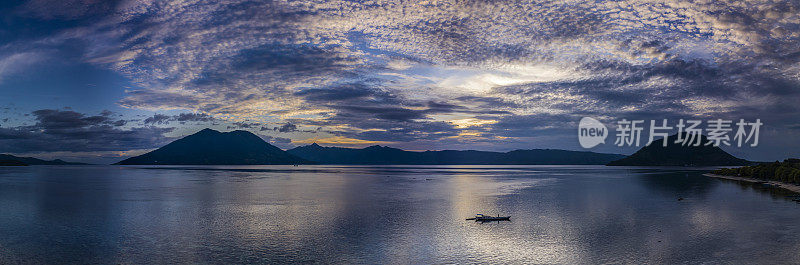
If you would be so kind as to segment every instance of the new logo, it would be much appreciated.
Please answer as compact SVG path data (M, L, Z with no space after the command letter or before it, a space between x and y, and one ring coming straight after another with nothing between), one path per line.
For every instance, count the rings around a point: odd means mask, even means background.
M580 145L584 148L591 148L605 142L608 132L607 127L597 120L589 117L583 117L579 123L578 136Z

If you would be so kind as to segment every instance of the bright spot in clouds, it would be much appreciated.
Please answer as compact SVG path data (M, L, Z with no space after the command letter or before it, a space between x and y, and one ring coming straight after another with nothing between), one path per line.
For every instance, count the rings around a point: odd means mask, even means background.
M480 69L467 67L446 67L435 72L438 76L431 76L430 79L437 80L436 86L446 91L454 93L465 93L484 94L490 92L492 88L499 87L531 83L548 82L557 81L575 77L577 74L570 70L550 65L544 65L526 66L520 65L504 66L500 66Z
M484 120L473 118L468 118L464 119L450 120L449 122L453 124L458 128L466 128L480 126L497 123L497 121L495 120Z

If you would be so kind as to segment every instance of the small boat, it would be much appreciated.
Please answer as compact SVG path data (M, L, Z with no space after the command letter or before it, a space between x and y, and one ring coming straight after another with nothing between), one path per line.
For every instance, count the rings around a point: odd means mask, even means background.
M510 221L510 216L491 216L480 214L475 214L477 215L473 218L468 218L465 220L472 220L485 222L488 221Z

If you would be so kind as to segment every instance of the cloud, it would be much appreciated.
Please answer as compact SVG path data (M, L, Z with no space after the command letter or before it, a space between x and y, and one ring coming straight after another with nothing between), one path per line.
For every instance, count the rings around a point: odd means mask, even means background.
M281 132L292 132L297 131L297 126L293 124L289 123L287 123L277 128L278 131Z
M241 122L233 122L231 126L227 126L228 129L245 129L258 128L262 124L258 122L251 122L243 121Z
M263 140L282 149L289 149L295 147L295 146L290 138L277 137L266 135L259 135Z
M155 114L152 116L147 118L142 122L146 125L161 124L169 124L170 121L177 121L181 123L190 122L212 122L216 120L216 119L209 115L204 113L181 113L179 114L170 116L162 114Z
M482 94L464 93L462 86L486 86L478 91L511 85L560 85L588 83L608 92L576 96L574 92L540 97L562 101L537 111L550 111L554 108L599 102L615 96L619 99L642 100L639 96L667 85L672 92L693 96L696 86L674 89L688 80L718 71L725 72L740 60L759 58L769 63L788 66L799 62L792 56L798 35L790 33L798 26L790 20L795 4L780 2L759 6L674 2L659 4L643 1L568 4L559 2L538 3L492 2L444 2L424 7L379 2L372 5L343 1L303 5L279 2L249 2L207 3L189 1L180 4L132 3L122 5L118 39L123 49L107 53L113 67L135 79L144 88L130 91L121 104L127 107L151 109L179 108L252 117L265 111L296 112L309 109L309 102L332 102L341 108L326 106L327 110L367 114L390 120L421 119L431 114L397 106L380 114L369 106L347 106L335 102L361 98L406 102L413 93L403 93L401 83L436 79L435 73L413 73L417 65L444 68L466 65L478 70L473 73L477 79L452 84L435 94L439 102L449 102L459 97L497 98L512 112L521 114L542 100L515 99L519 94L504 95L501 90ZM484 70L501 69L511 65L534 66L552 64L558 71L547 76L499 75ZM672 96L646 106L679 105ZM774 77L786 74L786 70L755 69L755 73L767 72ZM557 76L559 72L577 71L577 76ZM517 80L513 84L496 81L498 77ZM456 98L445 95L454 89L461 89ZM402 57L406 66L391 67ZM402 9L404 16L385 16ZM543 72L535 67L518 73ZM176 7L185 12L171 12Z
M34 125L0 128L0 150L7 152L42 152L65 151L81 152L96 151L125 151L133 149L144 149L158 147L171 139L163 134L171 132L174 128L145 127L137 127L126 129L120 129L116 124L120 123L104 115L90 116L79 112L46 109L31 112L36 121Z
M111 118L109 116L108 112L104 111L99 115L91 116L87 116L84 114L73 111L65 111L50 109L44 109L38 110L32 112L38 122L37 125L41 128L45 128L51 130L72 129L82 127L104 125L112 125L120 122L119 120L115 121Z
M127 124L127 121L125 120L119 120L114 122L111 124L118 127L123 126Z
M215 117L228 117L239 122L233 127L299 133L308 126L323 127L320 133L365 141L477 141L558 133L574 125L569 122L580 116L665 118L690 116L732 118L760 116L772 124L795 124L800 94L800 26L797 22L798 4L789 0L757 3L737 1L615 1L611 2L439 1L423 5L385 1L366 3L352 1L297 2L265 1L127 1L111 4L80 0L37 9L37 13L15 13L44 19L90 21L44 37L33 45L29 39L9 40L0 50L0 79L10 76L11 66L45 49L60 49L68 45L81 46L80 57L101 67L110 68L131 79L135 86L127 89L119 104L132 109L194 111L186 116L153 115L143 122L148 125L195 121L208 123ZM125 126L124 122L114 121L107 126ZM24 6L37 6L37 0Z
M29 67L41 61L44 57L41 53L37 52L22 52L7 54L3 54L0 48L0 83L9 77L24 71Z
M111 12L118 1L102 0L65 0L57 1L35 0L29 0L19 8L18 13L29 16L45 19L56 19L71 20L89 16L94 16L106 12Z
M168 124L169 122L173 117L167 115L159 114L155 114L151 117L149 117L144 120L144 124Z
M215 120L213 117L207 114L203 113L181 113L176 116L173 117L176 121L181 122L185 122L189 121L196 122L211 122Z

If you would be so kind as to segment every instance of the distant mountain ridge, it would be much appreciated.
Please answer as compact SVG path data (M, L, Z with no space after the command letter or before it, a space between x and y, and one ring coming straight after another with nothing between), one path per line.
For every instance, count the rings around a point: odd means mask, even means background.
M705 145L708 141L707 137L700 135L700 146L683 145L679 143L675 144L678 134L667 137L667 147L663 147L664 139L655 140L649 145L642 148L635 153L625 158L608 163L609 166L721 166L744 165L754 164L752 162L738 158L717 147L709 145Z
M225 133L210 129L204 129L196 133L172 142L160 148L142 155L126 159L115 164L124 165L258 165L281 164L307 164L311 162L288 153L270 144L251 132L239 130Z
M46 160L30 157L19 157L7 154L0 154L0 164L9 165L88 165L84 163L67 162L60 159L50 160Z
M517 150L508 152L495 152L467 150L463 151L451 150L415 152L377 145L359 149L353 148L331 147L322 147L315 143L310 145L298 147L286 151L298 157L323 164L359 164L376 165L395 164L430 165L488 165L492 164L501 165L542 165L546 164L557 165L602 165L626 156L618 154L608 154L583 151L573 151L550 149Z
M149 153L126 159L117 163L121 165L258 165L281 164L302 164L385 165L394 164L417 165L599 165L626 166L710 166L747 165L753 162L734 157L718 147L703 145L709 140L704 136L700 136L702 146L685 146L673 143L678 135L668 136L668 147L662 147L664 139L657 140L629 156L615 154L549 149L516 150L507 152L476 151L474 150L410 151L379 145L362 148L324 147L315 143L310 145L302 146L285 151L266 142L255 134L245 131L220 132L210 129L205 129L175 141Z
M4 160L0 159L0 166L28 166L28 164L15 160Z

